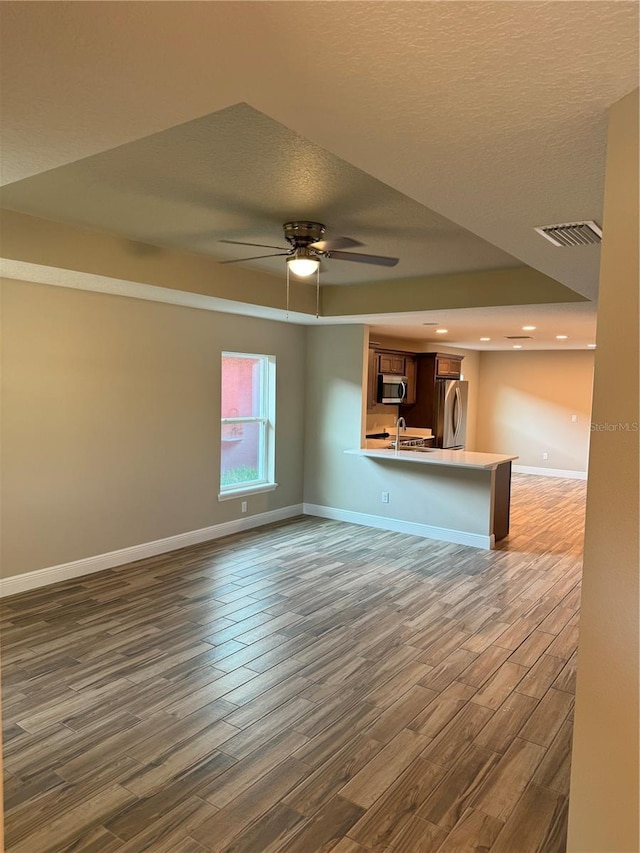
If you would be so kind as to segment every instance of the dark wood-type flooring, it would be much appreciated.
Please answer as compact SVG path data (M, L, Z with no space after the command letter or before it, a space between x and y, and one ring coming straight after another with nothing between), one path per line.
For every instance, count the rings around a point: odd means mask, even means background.
M411 853L564 851L574 689L585 483L519 475L514 477L511 537L491 552L320 519L303 517L13 597L3 603L3 693L7 851L14 853L53 851L187 853L293 853L385 851Z

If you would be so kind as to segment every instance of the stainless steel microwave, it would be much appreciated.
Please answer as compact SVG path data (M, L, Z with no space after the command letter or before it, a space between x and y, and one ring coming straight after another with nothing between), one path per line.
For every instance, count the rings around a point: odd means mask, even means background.
M398 375L388 374L378 374L378 390L377 399L378 403L389 404L398 404L404 401L406 397L407 387L407 377Z

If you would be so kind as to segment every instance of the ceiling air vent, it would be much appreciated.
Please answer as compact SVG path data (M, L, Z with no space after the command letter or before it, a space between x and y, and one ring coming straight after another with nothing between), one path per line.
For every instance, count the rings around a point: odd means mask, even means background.
M511 340L533 340L533 336L527 335L512 335L510 336L505 336L506 339Z
M601 228L593 221L584 221L580 222L537 227L533 229L556 246L563 247L597 244L601 243L602 233Z

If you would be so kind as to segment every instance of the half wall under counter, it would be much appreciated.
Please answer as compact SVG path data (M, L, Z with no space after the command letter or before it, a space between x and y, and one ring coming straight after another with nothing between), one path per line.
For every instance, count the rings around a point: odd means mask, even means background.
M399 450L376 448L344 450L345 455L360 457L363 465L381 469L377 481L388 486L389 503L383 504L385 515L376 519L372 526L382 526L436 539L490 549L509 534L511 463L517 456L456 450Z

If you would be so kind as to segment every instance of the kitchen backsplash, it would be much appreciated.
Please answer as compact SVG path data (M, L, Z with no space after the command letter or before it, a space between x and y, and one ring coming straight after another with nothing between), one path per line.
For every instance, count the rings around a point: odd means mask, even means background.
M366 434L379 433L387 432L395 438L397 413L387 417L383 417L379 415L367 415L366 424ZM406 433L416 436L429 437L432 435L432 430L428 428L407 427ZM389 407L397 411L397 407Z
M398 407L389 405L385 408L389 410L381 414L367 414L366 419L366 433L377 432L382 432L386 426L389 432L389 427L395 428L395 423L398 416Z

